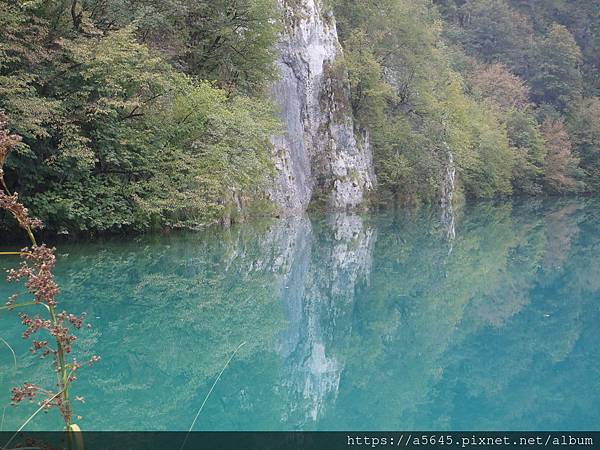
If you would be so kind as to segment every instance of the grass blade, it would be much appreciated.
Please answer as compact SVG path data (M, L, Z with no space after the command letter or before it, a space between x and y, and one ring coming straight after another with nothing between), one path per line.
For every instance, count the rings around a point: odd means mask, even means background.
M0 341L2 341L5 345L9 349L12 354L13 358L14 366L15 375L17 371L17 362L16 355L14 350L6 340L1 337L0 336Z
M0 311L7 310L12 310L17 308L31 305L40 304L39 302L31 301L32 302L28 302L10 305L0 307Z
M189 429L187 433L183 443L179 449L182 450L186 444L189 434L193 429L198 418L206 403L213 391L216 385L220 379L222 375L230 363L237 353L247 342L242 342L235 350L221 370L203 401Z
M25 427L36 415L44 409L46 403L42 403L42 406L41 406L25 421L2 448L2 450L7 450L9 445L10 445L15 438ZM48 398L48 402L50 402L60 395L61 395L63 391L60 391L54 395L49 399Z

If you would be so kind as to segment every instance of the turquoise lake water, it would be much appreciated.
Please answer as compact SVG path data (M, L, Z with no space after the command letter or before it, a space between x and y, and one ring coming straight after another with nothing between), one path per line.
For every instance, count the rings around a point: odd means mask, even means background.
M216 377L238 344L246 342L219 380L196 424L195 430L600 430L600 201L567 199L510 203L480 203L464 207L448 220L431 210L387 212L358 216L341 214L246 225L226 230L60 244L56 273L62 288L60 302L73 312L86 312L93 327L82 331L75 347L80 355L99 354L103 359L94 368L82 368L72 390L86 401L73 404L82 430L187 430ZM21 339L22 328L14 312L0 312L0 336L15 348L18 366L15 375L11 352L0 344L0 411L3 429L16 429L36 408L35 404L8 405L14 379L53 387L47 362L28 354L29 343ZM61 429L60 417L54 412L36 417L27 429ZM19 288L0 280L1 299ZM18 261L4 256L2 270Z

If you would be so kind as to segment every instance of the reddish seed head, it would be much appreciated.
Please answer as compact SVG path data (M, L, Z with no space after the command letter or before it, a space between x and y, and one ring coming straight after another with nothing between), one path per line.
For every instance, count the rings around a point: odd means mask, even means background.
M28 209L23 206L18 200L18 194L16 193L9 195L0 189L0 209L6 210L12 214L22 228L26 229L28 228L33 229L42 228L43 224L38 218L30 218L29 215Z
M41 359L52 354L54 370L62 375L57 385L58 391L53 393L28 383L12 389L11 403L15 405L25 400L33 400L39 393L46 397L38 403L46 411L53 407L58 408L66 423L70 424L71 414L69 398L65 394L69 383L76 380L74 373L80 366L74 358L72 364L65 364L65 354L70 353L76 337L71 334L69 326L79 330L83 324L85 313L79 317L64 311L55 315L54 308L57 304L56 300L59 290L52 271L56 261L54 250L43 245L36 245L32 230L43 227L39 219L30 217L27 208L19 202L18 195L7 192L3 177L3 165L9 152L21 141L21 137L8 132L8 120L5 114L0 111L0 208L9 212L16 220L21 228L25 229L34 244L31 248L22 250L22 261L19 268L8 271L7 281L19 281L24 279L26 288L33 297L35 302L46 305L50 315L50 320L42 318L38 315L31 317L23 313L18 315L25 327L22 337L27 338L43 330L55 338L56 348L52 349L46 340L32 340L31 353L41 352ZM10 308L15 304L17 295L12 295L5 304ZM99 357L93 356L89 363L99 361ZM84 402L83 397L76 397L77 400ZM67 370L71 371L67 376Z

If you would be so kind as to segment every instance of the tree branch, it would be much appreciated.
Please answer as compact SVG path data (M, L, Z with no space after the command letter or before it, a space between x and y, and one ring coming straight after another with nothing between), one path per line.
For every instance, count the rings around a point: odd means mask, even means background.
M75 30L78 31L81 23L82 12L77 13L77 0L72 0L71 5L71 16L73 24Z

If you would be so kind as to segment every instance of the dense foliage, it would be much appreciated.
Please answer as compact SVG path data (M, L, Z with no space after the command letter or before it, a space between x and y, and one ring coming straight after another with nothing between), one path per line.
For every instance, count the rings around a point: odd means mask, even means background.
M600 25L597 2L582 1L456 0L367 0L359 3L348 0L333 0L352 87L354 112L360 123L371 130L375 152L375 162L381 190L405 201L429 201L439 198L445 165L452 153L459 175L459 187L467 197L492 197L516 194L566 193L598 190L598 114L593 111L598 106L600 37Z
M0 109L10 117L10 129L24 137L23 142L7 162L7 183L50 229L72 233L192 226L218 221L229 222L238 211L271 212L265 191L273 170L269 137L280 129L265 88L278 76L274 63L281 16L277 0L42 0L26 1L0 0ZM353 114L360 127L370 130L380 198L415 203L439 200L450 164L457 168L456 197L488 198L502 196L597 192L600 188L600 11L596 0L323 0L324 7L333 9L337 22L351 89Z
M564 0L467 0L435 0L446 21L446 38L480 63L487 65L502 64L525 84L529 90L530 108L545 142L545 160L541 168L545 175L544 185L550 193L578 190L597 191L598 146L585 144L598 138L597 116L593 114L594 105L598 100L600 59L600 19L598 2L583 0L568 1Z
M263 185L271 172L269 137L278 128L269 104L261 95L261 88L273 73L273 56L270 50L277 35L272 0L249 0L232 3L228 9L218 9L218 2L96 1L83 2L56 0L40 2L0 1L0 106L11 118L11 129L23 136L23 143L8 161L6 177L11 188L19 192L24 202L52 229L73 232L93 230L108 231L197 224L227 218L234 203L260 200ZM198 34L198 22L208 27L213 43ZM244 36L243 48L238 48L240 36Z

